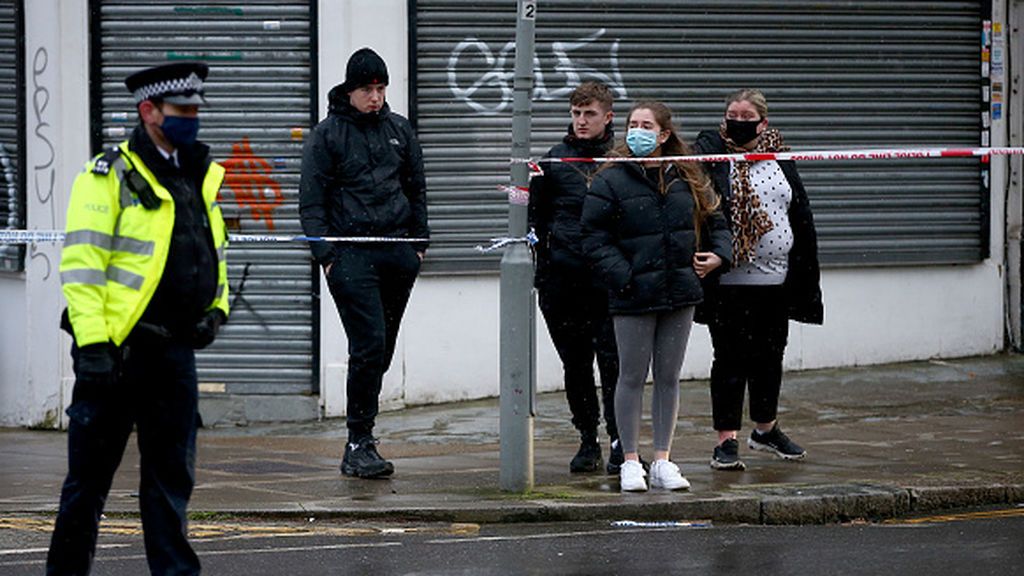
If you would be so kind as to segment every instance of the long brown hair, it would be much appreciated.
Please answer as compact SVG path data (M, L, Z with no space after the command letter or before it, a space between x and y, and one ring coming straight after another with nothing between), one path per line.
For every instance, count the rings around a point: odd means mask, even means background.
M666 194L672 181L665 178L669 166L675 166L677 172L685 178L693 196L695 207L694 222L699 241L701 225L709 214L719 207L719 199L713 188L709 177L700 163L692 162L673 161L661 163L659 173L659 190L662 195ZM670 108L662 102L653 100L636 101L626 116L624 134L628 134L630 120L635 112L642 109L650 110L662 131L668 131L669 135L656 154L658 156L684 156L693 154L692 148L677 135ZM629 157L634 156L624 140L611 153L616 156ZM607 168L611 163L606 163L601 169Z

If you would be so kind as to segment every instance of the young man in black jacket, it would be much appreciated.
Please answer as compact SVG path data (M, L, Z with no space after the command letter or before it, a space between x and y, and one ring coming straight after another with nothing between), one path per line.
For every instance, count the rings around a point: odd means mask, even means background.
M611 439L611 451L607 466L608 474L617 474L622 461L614 410L614 396L619 367L614 332L608 311L607 290L592 272L581 248L580 215L593 173L599 165L591 163L553 163L544 165L545 174L533 178L530 185L529 222L537 233L535 282L539 295L539 304L550 334L563 365L565 389L574 425L581 435L581 446L570 464L570 472L587 472L599 470L603 463L602 452L598 439L601 410L595 389L593 365L596 356L600 376L606 429ZM607 85L596 82L583 82L570 96L571 126L563 141L548 152L547 157L602 157L613 147L612 112L613 97Z
M388 74L384 61L372 50L364 47L353 54L346 67L346 81L329 91L329 115L313 129L304 147L300 192L300 218L306 235L378 238L406 238L410 241L311 242L312 256L322 267L348 339L347 412L348 439L341 466L342 474L363 478L387 477L395 471L392 463L382 458L376 448L377 441L372 435L384 373L390 365L401 320L426 249L429 232L427 223L426 190L421 149L406 118L391 112L385 99Z

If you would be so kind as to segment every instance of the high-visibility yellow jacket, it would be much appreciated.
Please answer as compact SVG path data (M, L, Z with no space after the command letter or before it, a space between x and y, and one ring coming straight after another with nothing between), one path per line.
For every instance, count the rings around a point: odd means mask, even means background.
M122 155L107 166L110 156L101 154L85 165L85 170L74 182L68 207L66 233L60 267L63 292L69 304L69 317L78 346L111 341L117 346L123 342L144 313L160 282L168 256L175 216L173 199L138 155L128 149L128 140L118 144ZM220 164L211 163L204 177L202 190L217 258L218 284L216 295L208 310L216 308L228 315L228 294L226 261L227 233L221 210L216 199L226 171ZM144 178L161 201L156 209L148 210L122 181L124 171L133 167Z

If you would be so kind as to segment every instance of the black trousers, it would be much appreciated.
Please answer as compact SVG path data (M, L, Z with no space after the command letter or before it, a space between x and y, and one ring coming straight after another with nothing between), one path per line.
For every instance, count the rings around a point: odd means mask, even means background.
M62 489L60 505L47 560L47 575L84 575L89 573L95 551L99 521L113 479L134 426L141 458L139 496L145 546L150 572L155 575L192 575L201 573L199 560L188 542L186 509L195 481L195 456L198 395L194 352L190 346L180 343L157 343L135 342L130 338L121 349L120 378L110 389L101 389L76 381L71 405L67 410L70 420L68 435L68 473ZM77 349L72 347L72 354L77 371Z
M716 318L709 326L714 352L710 383L714 430L741 430L744 394L748 389L750 419L757 423L767 423L776 419L781 384L783 356L787 341L789 325L782 286L720 286L716 291Z
M420 267L420 260L412 246L407 243L363 245L348 244L340 246L328 278L328 284L348 339L347 412L347 425L350 441L356 441L371 435L379 408L379 398L383 376L391 363L402 318Z
M607 433L613 440L618 438L614 404L615 390L619 372L619 362L612 319L608 312L607 290L594 285L589 274L575 275L558 275L550 274L538 289L539 305L555 347L563 366L565 389L574 427L584 435L596 435L600 422L601 410L596 393L593 366L596 355L601 384L601 396Z

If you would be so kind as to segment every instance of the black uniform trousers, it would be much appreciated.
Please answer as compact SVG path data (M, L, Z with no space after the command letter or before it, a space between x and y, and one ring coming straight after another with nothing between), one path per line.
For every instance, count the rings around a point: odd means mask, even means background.
M194 352L190 345L173 341L152 342L130 337L122 347L118 381L106 390L76 382L71 406L67 410L70 420L68 435L68 473L62 489L59 510L47 560L47 575L88 575L94 555L99 522L111 484L134 425L140 456L139 499L147 559L152 575L191 575L200 573L200 562L188 542L186 509L195 481L196 430L199 422L197 381ZM77 371L77 348L72 347L72 354Z
M744 395L749 389L749 410L751 420L757 423L768 423L776 419L781 386L783 357L788 337L789 322L783 286L748 286L722 285L716 289L715 318L709 325L714 352L710 383L714 430L741 430Z
M619 363L613 323L608 310L607 289L595 285L589 273L567 274L549 270L538 289L539 305L550 335L563 366L565 390L574 426L583 435L595 435L599 426L601 411L596 392L593 365L596 357L601 384L601 397L607 433L613 439L619 438L614 407L615 390L619 371Z
M383 376L391 363L402 318L420 267L420 261L413 247L408 242L370 245L345 244L336 248L336 256L327 279L330 291L340 316L348 340L347 409L347 425L350 442L356 442L371 435L379 408L379 399Z

